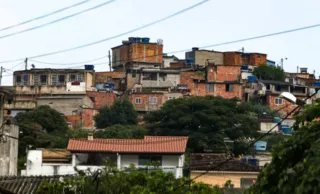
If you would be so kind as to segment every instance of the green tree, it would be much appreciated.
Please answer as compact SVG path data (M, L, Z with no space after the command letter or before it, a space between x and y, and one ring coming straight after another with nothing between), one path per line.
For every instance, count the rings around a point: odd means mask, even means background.
M102 194L106 193L111 194L116 194L120 193L125 194L163 194L161 193L170 194L222 194L225 188L213 187L205 184L192 182L190 189L188 186L188 178L182 178L176 179L173 173L167 173L157 169L152 170L148 172L131 167L123 171L119 171L115 166L109 164L104 169L100 175L101 176L97 179L95 175L91 176L86 176L81 173L82 175L69 179L53 183L44 183L37 192L39 194L58 194L62 193L71 194L82 194L91 193Z
M265 193L263 194L274 193L288 194L297 193L301 194L308 193L320 193L320 170L319 166L320 158L320 140L319 142L320 134L320 123L318 118L320 117L320 105L318 101L316 104L306 106L301 114L296 117L295 134L286 140L281 142L273 148L272 155L273 158L270 164L262 170L258 177L257 183L245 193L255 193L253 194Z
M41 106L31 111L22 113L18 113L15 118L19 127L20 132L19 139L19 170L24 168L23 161L26 154L26 149L30 146L30 148L65 148L67 144L68 139L66 134L68 126L65 120L64 115L51 108L48 106Z
M126 99L122 101L116 101L110 108L108 107L102 107L99 111L99 112L94 118L96 123L96 127L99 128L105 128L116 124L127 125L136 125L138 122L137 113L134 108L130 101Z
M254 69L253 74L259 78L260 79L267 80L284 81L285 81L285 74L284 70L280 67L271 66L265 65L260 65Z
M34 128L49 132L65 131L66 130L68 126L66 122L63 114L53 109L46 105L43 105L33 110L28 112L18 113L15 118L18 123L20 128L29 128L34 129Z
M226 99L219 97L207 96L205 97L195 97L171 100L164 104L160 110L151 113L145 116L145 120L150 131L151 135L162 135L185 136L189 136L188 144L188 148L194 151L202 151L206 149L212 150L213 149L226 147L223 141L223 138L227 137L236 142L235 149L246 146L240 146L244 143L237 140L241 137L256 137L259 127L257 113L253 112L248 108L249 104L242 105L237 99ZM237 150L233 150L237 154L239 154Z
M145 128L138 126L130 126L118 125L119 124L108 127L105 129L101 131L96 132L94 135L98 138L124 138L122 139L131 138L142 138L146 135L148 134L148 130Z

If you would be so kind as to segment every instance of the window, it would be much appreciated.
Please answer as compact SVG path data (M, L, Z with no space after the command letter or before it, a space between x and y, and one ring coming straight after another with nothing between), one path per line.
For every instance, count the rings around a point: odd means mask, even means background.
M139 160L138 165L140 166L144 166L149 165L153 163L156 163L161 166L162 164L162 156L139 156Z
M135 104L141 104L141 98L135 98Z
M47 85L47 75L34 75L34 85Z
M266 126L267 131L269 129L271 129L271 123L267 123Z
M156 104L157 102L157 98L155 97L150 97L149 100L149 104Z
M234 90L234 85L232 84L226 84L226 91L229 92L233 92Z
M132 73L132 77L135 78L136 76L136 70L133 70Z
M52 85L61 85L65 84L65 75L53 75L51 76L52 80Z
M16 77L16 85L21 86L30 84L29 83L29 75L19 75L17 76Z
M83 74L71 74L70 76L70 80L71 82L75 81L82 82L83 80Z
M275 104L278 105L282 105L283 103L283 99L281 98L275 98Z
M214 84L206 84L206 92L214 92Z

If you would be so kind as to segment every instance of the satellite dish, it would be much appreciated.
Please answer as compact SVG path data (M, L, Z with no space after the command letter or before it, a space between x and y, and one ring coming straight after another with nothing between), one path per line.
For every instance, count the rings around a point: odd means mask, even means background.
M33 64L31 65L34 70L35 66L35 65Z

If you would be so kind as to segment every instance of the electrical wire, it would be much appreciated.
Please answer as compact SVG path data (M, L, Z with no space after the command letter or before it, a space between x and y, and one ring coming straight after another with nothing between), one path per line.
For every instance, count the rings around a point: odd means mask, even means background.
M290 112L276 125L272 128L266 133L262 135L256 139L250 144L249 145L246 149L246 150L250 150L254 145L256 143L260 140L267 136L271 134L272 131L281 125L283 121L285 121L288 117L302 107L297 106ZM230 157L230 158L225 160L219 164L213 167L210 167L210 170L206 170L206 171L193 178L188 181L188 183L190 183L199 178L205 175L214 169L215 169L232 160L235 157ZM308 99L309 99L316 95L318 93L315 93L313 94L304 100L305 103ZM173 191L174 191L184 186L187 183L185 183L173 189Z
M57 54L70 51L79 49L90 46L94 45L107 41L117 38L122 36L148 27L159 23L169 19L176 16L193 9L209 1L210 0L203 0L203 1L181 10L175 13L165 17L152 22L141 26L137 28L124 32L120 34L109 37L93 42L78 46L67 49L62 50L49 53L42 54L30 57L29 58L31 59L38 58L51 55Z
M314 24L316 25L306 26L304 27L287 30L274 33L267 34L259 36L255 36L253 37L240 39L232 41L224 42L211 45L203 46L198 48L206 48L219 46L236 43L250 40L259 39L267 37L274 36L282 34L294 32L298 31L305 30L313 28L320 27L320 24ZM60 53L77 49L77 47L74 47L74 48L63 50L45 54L39 55L33 57L31 58L36 58L46 56ZM173 54L177 53L190 51L190 49L185 49L183 50L178 50L170 52L167 52L167 54ZM14 60L0 61L0 63L4 63L16 61L20 60L24 60L22 59L16 59ZM152 56L148 56L146 57L161 56L159 55L154 55ZM83 47L87 47L84 45L83 45L79 47ZM92 43L89 45L87 46L91 46Z
M0 36L0 39L9 37L20 34L26 32L35 30L52 24L68 19L73 17L87 12L101 7L111 3L117 0L110 0L108 1L103 3L88 9L83 10L79 12L77 12L73 14L60 18L44 24L33 27L23 30L9 34L2 36Z
M42 19L47 17L64 11L78 6L88 2L92 0L84 0L86 1L82 1L78 3L65 7L46 14L21 22L10 26L0 29L0 32L6 30L22 25L32 22L37 20Z
M103 59L107 57L108 56L103 56L101 57L92 59L85 61L80 62L66 63L61 63L51 62L47 62L39 61L31 59L28 61L30 61L43 64L56 65L71 65L78 64L82 64L95 61Z

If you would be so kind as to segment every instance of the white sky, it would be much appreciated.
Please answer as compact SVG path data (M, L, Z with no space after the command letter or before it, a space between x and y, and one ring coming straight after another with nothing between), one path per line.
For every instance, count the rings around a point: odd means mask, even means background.
M180 50L203 46L271 33L320 23L320 0L259 0L211 0L206 3L187 12L163 22L127 35L93 46L69 52L35 59L41 61L57 63L68 63L85 61L107 55L109 49L120 44L130 36L145 37L150 37L154 43L158 38L164 39L164 52ZM5 38L0 39L0 61L23 58L73 47L116 35L164 17L201 1L200 0L118 0L110 4L78 16L36 30ZM320 68L317 59L320 48L320 27L307 30L266 38L211 48L220 51L235 51L244 47L246 52L260 52L268 54L268 58L277 62L282 58L289 58L284 64L285 71L295 72L297 67L308 67L310 72L316 71L319 76ZM53 11L76 3L82 0L70 0L66 1L60 0L51 1L37 0L0 0L0 29ZM35 22L4 31L0 31L0 36L15 32L51 21L87 8L92 7L107 0L93 0L80 6ZM34 63L37 68L67 68L80 65L50 65ZM24 69L23 65L16 66L21 61L1 64L4 68L10 69L15 66L14 70ZM12 85L12 76L7 76L13 72L9 71L3 74L2 85ZM96 71L108 71L108 64L96 65ZM92 63L108 62L106 58ZM179 53L175 56L184 58L184 53Z

